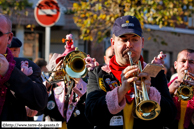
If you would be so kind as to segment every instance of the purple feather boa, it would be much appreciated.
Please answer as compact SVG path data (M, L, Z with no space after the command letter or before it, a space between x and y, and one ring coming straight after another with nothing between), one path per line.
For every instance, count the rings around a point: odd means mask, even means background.
M7 73L6 72L5 76L1 76L0 74L0 95L1 93L0 98L0 114L1 114L4 104L6 98L7 88L4 84L4 83L8 81L14 68L16 63L12 54L9 48L7 48L7 54L6 59L7 59L9 63L9 67Z

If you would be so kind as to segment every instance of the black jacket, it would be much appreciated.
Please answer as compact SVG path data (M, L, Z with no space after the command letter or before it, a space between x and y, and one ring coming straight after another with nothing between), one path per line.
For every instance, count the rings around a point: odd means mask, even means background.
M123 115L123 111L119 112L119 113L114 115L110 113L107 107L106 100L105 101L106 92L105 92L99 87L99 83L102 83L102 82L99 82L99 78L103 78L103 83L104 84L107 91L110 91L110 89L105 82L105 78L111 78L111 80L115 80L119 83L112 73L107 73L102 70L101 71L101 66L99 66L89 73L89 77L87 89L86 107L85 112L87 118L90 122L96 126L97 126L96 129L123 129L123 126L109 126L110 120L113 116ZM167 82L163 71L161 71L157 76L156 78L152 78L151 81L151 86L153 86L157 88L157 89L161 94L161 100L160 104L161 108L161 112L159 116L156 118L152 120L148 121L142 120L138 118L134 118L134 123L133 128L136 129L142 129L140 128L149 129L163 129L163 126L171 124L174 119L175 119L176 113L176 108L173 101L171 97L167 86Z
M27 119L25 106L27 106L31 109L33 109L39 111L44 109L47 103L48 99L46 89L42 82L41 75L41 71L39 67L36 64L29 60L25 58L13 58L16 62L16 66L14 68L8 81L3 84L8 87L5 101L2 112L0 116L0 120L3 121L26 121ZM21 61L26 61L26 59L29 63L29 67L32 67L33 73L32 75L28 76L27 76L22 72L21 71Z

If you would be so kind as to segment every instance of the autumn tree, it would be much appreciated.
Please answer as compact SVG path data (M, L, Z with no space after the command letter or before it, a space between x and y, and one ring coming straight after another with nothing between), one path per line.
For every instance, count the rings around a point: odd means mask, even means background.
M9 15L9 16L14 15L20 15L20 14L19 12L26 9L28 7L32 7L32 3L29 3L28 0L0 0L0 5L1 13ZM26 14L24 15L28 15L28 12L27 11L23 12Z
M193 13L194 1L192 0L88 0L88 2L81 1L73 4L73 11L75 12L74 16L74 20L78 27L80 27L81 31L81 39L93 41L93 42L100 41L106 36L107 32L110 32L112 26L116 18L122 16L127 15L131 15L137 17L140 21L140 22L143 28L144 24L148 24L159 25L159 27L168 26L174 27L177 25L183 24L187 24L188 23L183 21L183 16L187 16L188 17Z

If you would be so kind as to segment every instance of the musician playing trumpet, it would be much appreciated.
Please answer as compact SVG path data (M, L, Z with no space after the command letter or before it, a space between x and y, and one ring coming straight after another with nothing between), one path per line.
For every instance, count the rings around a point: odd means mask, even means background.
M179 91L182 85L183 86L188 86L188 89L191 88L190 92L192 93L193 91L194 81L193 82L194 76L194 50L192 49L184 49L178 53L177 59L174 63L174 67L176 70L178 74L178 76L168 83L170 93L173 97L174 102L176 106L178 112L176 118L176 119L172 125L171 124L170 129L193 129L194 127L194 100L193 93L192 96L188 99L186 99L186 97L183 93L183 95L180 94L181 91ZM186 76L189 79L185 79ZM181 98L179 97L183 96L183 98ZM178 93L178 97L177 95Z
M51 74L50 78L47 81L50 83L46 83L46 85L48 92L48 101L47 106L44 110L43 112L45 116L45 121L61 121L62 123L62 129L79 129L77 128L86 129L91 129L95 128L89 123L85 117L84 113L86 93L86 88L87 82L83 81L81 77L73 78L75 77L70 77L69 73L66 71L64 61L66 57L68 57L69 53L73 58L75 56L71 53L76 53L76 49L73 44L72 34L68 34L67 36L66 34L66 39L68 39L65 46L65 51L55 59L51 58L51 63L52 61L56 62L56 66L53 70L58 72L56 72ZM74 65L82 65L78 63L76 64L71 64ZM71 63L70 59L67 63ZM64 80L61 80L61 75ZM57 83L56 80L60 80ZM76 75L79 73L75 73Z
M140 72L140 68L137 64L138 60L143 68L147 64L143 61L143 57L141 55L142 49L144 45L144 38L143 38L141 26L138 19L136 17L127 15L129 16L123 16L116 19L112 29L113 35L111 39L111 45L114 50L115 54L110 60L109 65L110 70L104 70L101 66L97 67L91 72L89 72L89 78L87 88L87 93L85 114L89 121L96 126L96 129L159 129L163 129L163 126L170 124L174 120L176 113L176 109L172 99L168 91L167 82L165 78L164 71L159 72L156 78L151 78L149 74L144 72ZM154 101L158 103L161 107L161 112L157 118L150 120L143 120L136 116L134 112L136 104L134 100L135 95L133 89L135 83L139 91L141 91L141 82L138 78L142 78L148 93L149 99ZM130 64L128 52L132 52L131 57L134 64Z

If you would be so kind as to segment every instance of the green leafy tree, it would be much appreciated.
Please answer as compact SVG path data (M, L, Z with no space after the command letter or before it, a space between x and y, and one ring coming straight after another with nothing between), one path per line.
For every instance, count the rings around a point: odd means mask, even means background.
M0 0L0 3L1 13L9 15L9 16L14 15L21 15L21 13L18 13L23 10L24 10L28 7L32 7L32 3L29 3L28 0ZM24 11L25 15L28 15L28 12L26 11Z
M74 16L74 20L78 27L80 27L81 31L81 39L85 40L89 40L94 42L98 41L102 41L102 40L110 30L116 18L121 16L128 15L136 16L140 21L140 22L143 28L144 24L148 24L159 25L159 27L168 26L174 27L177 25L183 24L187 24L188 23L183 21L183 16L189 16L193 13L194 1L192 0L88 0L88 2L81 1L73 4L73 11L75 12ZM150 29L145 30L150 32ZM163 44L165 44L164 41Z

